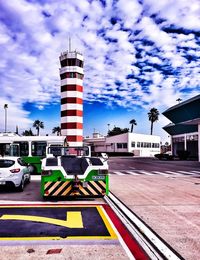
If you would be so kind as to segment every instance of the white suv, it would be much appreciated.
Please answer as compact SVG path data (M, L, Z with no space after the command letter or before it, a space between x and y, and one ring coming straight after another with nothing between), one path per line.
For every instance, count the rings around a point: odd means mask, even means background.
M11 157L5 156L7 157L0 157L0 187L3 186L7 186L11 185L17 188L18 191L23 191L25 183L31 182L30 181L30 174L31 170L27 163L23 161L24 160L20 157Z

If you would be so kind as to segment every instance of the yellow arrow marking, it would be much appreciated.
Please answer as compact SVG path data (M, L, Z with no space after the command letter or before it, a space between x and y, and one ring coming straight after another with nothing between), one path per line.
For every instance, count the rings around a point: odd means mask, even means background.
M27 215L2 215L0 218L0 220L21 220L28 221L39 222L57 225L66 227L71 228L83 228L83 224L81 212L77 212L73 211L75 212L66 212L66 220L61 220L53 218L44 217Z

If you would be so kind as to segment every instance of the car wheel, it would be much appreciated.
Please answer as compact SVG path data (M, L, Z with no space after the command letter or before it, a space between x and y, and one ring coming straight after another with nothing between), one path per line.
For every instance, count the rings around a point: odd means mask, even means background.
M30 183L31 179L31 175L30 174L27 180L27 183Z
M17 189L19 192L23 192L24 188L24 177L23 177L19 186Z
M33 165L30 164L28 167L30 172L30 174L37 174L37 168Z

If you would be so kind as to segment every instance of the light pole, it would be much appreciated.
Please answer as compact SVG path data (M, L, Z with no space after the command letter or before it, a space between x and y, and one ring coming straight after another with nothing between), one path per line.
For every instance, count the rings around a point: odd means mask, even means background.
M5 134L7 131L7 112L8 104L4 104L5 114Z
M108 133L110 129L110 127L109 129L110 125L109 123L107 124L108 128Z

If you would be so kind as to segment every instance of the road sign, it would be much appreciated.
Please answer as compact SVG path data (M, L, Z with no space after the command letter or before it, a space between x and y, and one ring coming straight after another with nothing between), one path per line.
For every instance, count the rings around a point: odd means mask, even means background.
M0 206L0 241L5 240L50 240L57 239L55 240L68 239L116 239L117 237L102 206L90 205L91 206L77 205L72 206L66 205L62 206L56 205L34 205L30 206Z

